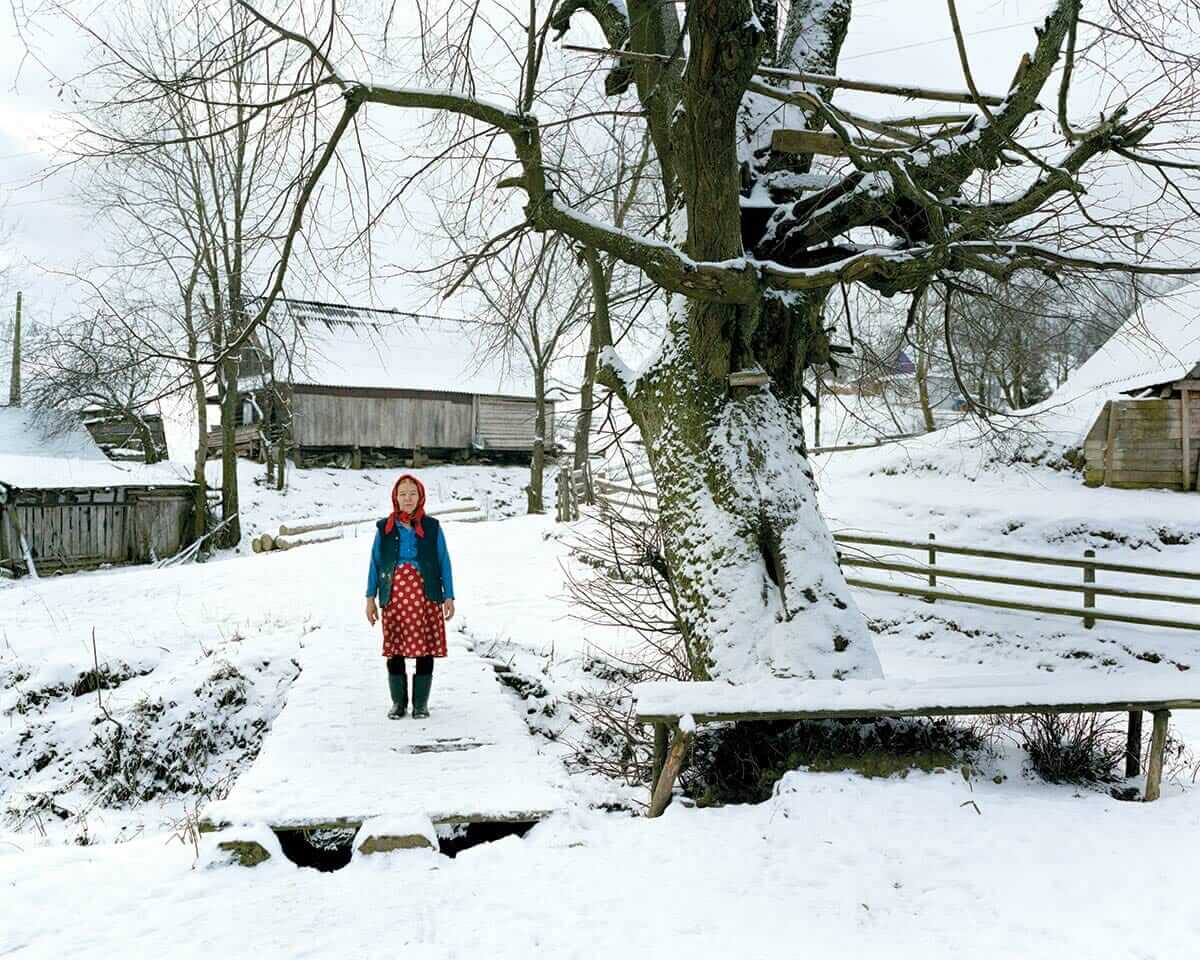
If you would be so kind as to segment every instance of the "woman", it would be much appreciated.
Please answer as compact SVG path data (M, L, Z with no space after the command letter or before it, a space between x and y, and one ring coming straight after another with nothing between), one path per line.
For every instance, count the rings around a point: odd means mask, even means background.
M386 659L392 705L387 716L392 719L404 718L409 703L406 658L415 658L415 671L412 688L413 719L427 718L434 658L447 656L445 624L455 613L451 567L444 536L437 520L424 514L425 490L418 478L406 473L397 480L392 491L392 514L379 521L372 549L367 588L366 616L372 627L379 619L382 608L383 654Z

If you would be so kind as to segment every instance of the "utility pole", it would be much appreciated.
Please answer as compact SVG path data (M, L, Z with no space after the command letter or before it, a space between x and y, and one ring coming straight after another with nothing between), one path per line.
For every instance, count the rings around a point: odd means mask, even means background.
M9 404L13 406L19 406L21 402L21 329L22 294L17 292L16 309L13 338L13 349L10 387Z

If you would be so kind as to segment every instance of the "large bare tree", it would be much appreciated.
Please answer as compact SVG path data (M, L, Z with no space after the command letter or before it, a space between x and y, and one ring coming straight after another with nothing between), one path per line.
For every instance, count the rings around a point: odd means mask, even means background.
M838 105L838 57L851 19L852 0L793 0L776 21L774 3L739 0L563 0L547 3L494 0L413 0L421 18L426 83L384 84L350 66L364 20L346 21L331 1L322 26L312 28L239 0L284 41L307 52L309 69L295 96L310 96L314 117L328 116L326 146L311 159L291 227L298 230L307 198L368 113L415 110L446 117L456 135L507 141L499 163L476 172L498 188L522 191L524 223L637 267L671 299L665 336L650 362L635 374L622 362L601 320L596 329L601 381L620 396L643 435L658 485L669 571L695 676L871 676L880 670L869 635L837 565L833 543L817 508L799 412L804 370L831 355L822 317L829 293L853 285L918 299L927 288L970 270L1000 280L1027 269L1053 275L1063 270L1181 272L1178 262L1157 267L1134 255L1128 211L1087 190L1115 165L1163 184L1153 228L1160 247L1191 218L1196 65L1170 41L1191 6L1144 0L1094 5L1085 17L1082 0L1055 0L1004 91L978 89L954 0L947 0L946 15L960 54L963 91L924 90L921 77L900 76L873 89L899 96L956 102L933 126L912 117L863 116ZM631 92L643 117L661 175L664 231L634 233L576 209L545 144L575 117L554 113L554 98L541 86L553 38L585 19L614 53L604 91L620 106ZM500 47L517 57L520 76L504 98L476 94L477 58ZM1099 116L1071 116L1073 80L1084 75L1103 85ZM1145 76L1130 86L1091 66L1118 57ZM278 295L290 247L285 255L267 292ZM983 181L1006 183L1004 191L982 191Z

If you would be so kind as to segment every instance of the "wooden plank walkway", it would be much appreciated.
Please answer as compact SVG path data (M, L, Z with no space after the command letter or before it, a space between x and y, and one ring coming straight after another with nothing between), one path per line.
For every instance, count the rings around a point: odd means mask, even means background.
M256 761L238 780L227 797L211 804L204 812L202 831L249 823L265 823L274 829L308 829L320 827L358 827L367 817L422 813L436 824L539 821L566 804L566 774L558 760L540 752L511 698L505 694L490 663L458 649L436 664L429 719L387 720L389 702L383 658L357 658L322 630L308 636L302 670Z

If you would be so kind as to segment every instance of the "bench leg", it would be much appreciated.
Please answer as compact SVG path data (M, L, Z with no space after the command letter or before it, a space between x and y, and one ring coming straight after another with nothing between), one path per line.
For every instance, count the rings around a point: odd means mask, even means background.
M666 760L668 745L668 728L666 722L655 722L654 727L654 750L651 783L652 791L662 772Z
M666 808L670 801L674 785L694 737L694 733L681 731L676 727L660 774L653 785L651 800L647 816L653 818L660 816Z
M1157 800L1160 795L1161 781L1164 763L1165 749L1170 712L1166 709L1153 711L1153 724L1146 784L1144 798L1146 802Z
M1130 777L1138 776L1141 771L1141 744L1143 715L1141 710L1128 712L1128 719L1126 757L1125 776Z

